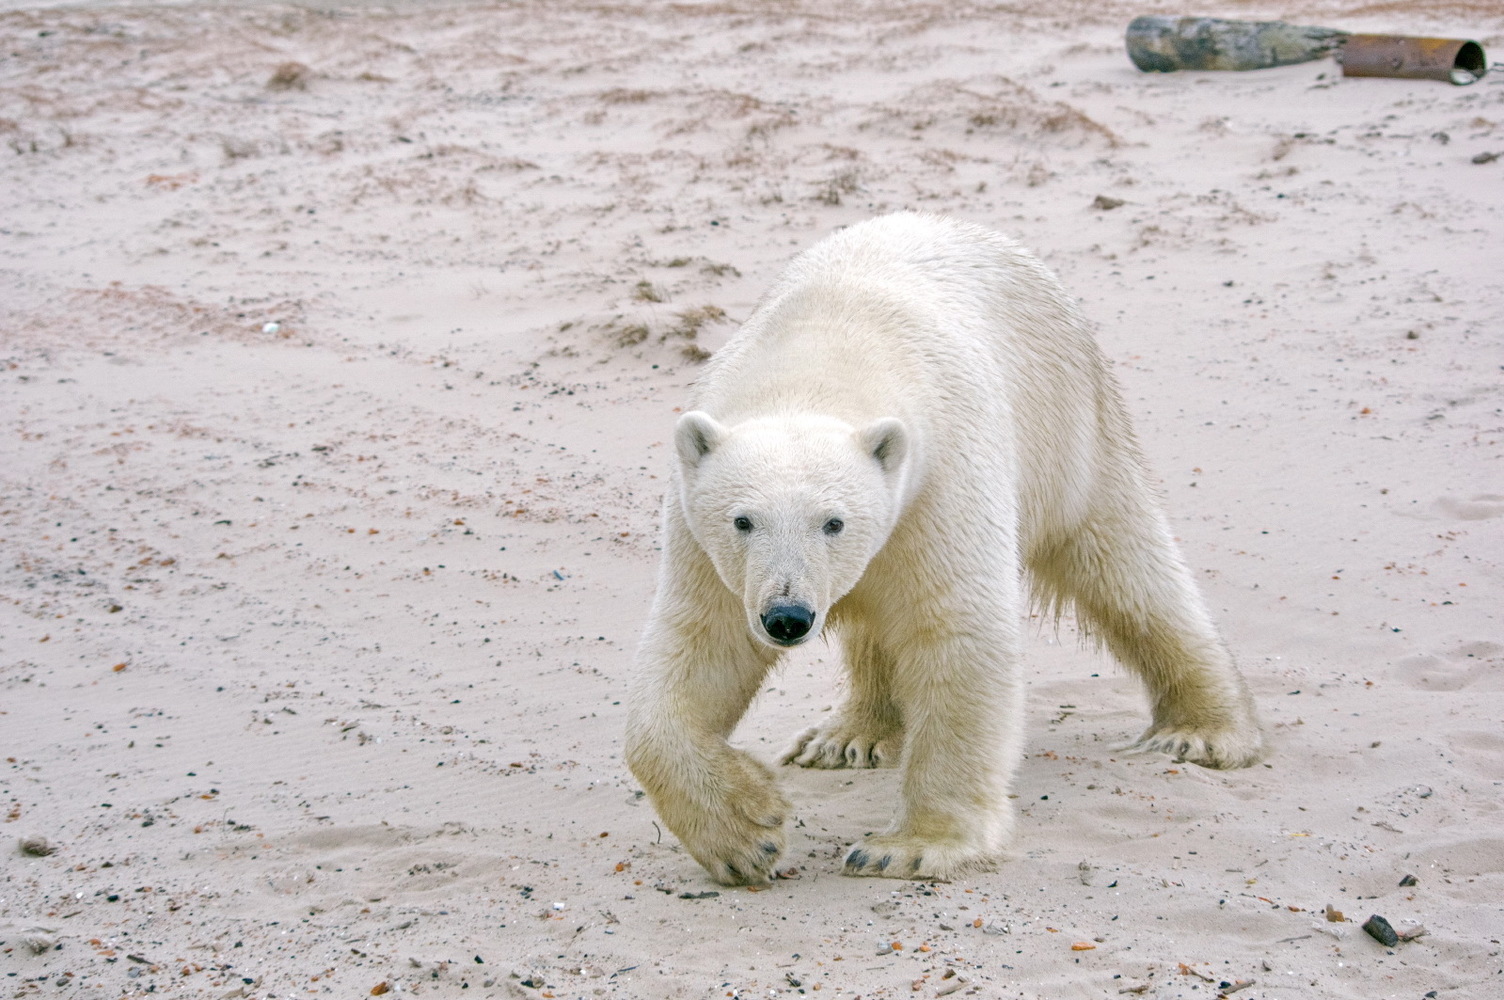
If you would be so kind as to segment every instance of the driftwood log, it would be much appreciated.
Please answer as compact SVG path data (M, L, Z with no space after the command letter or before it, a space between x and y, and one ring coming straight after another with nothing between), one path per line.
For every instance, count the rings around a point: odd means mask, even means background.
M1182 70L1253 70L1313 61L1331 54L1349 35L1337 29L1293 25L1281 22L1249 22L1200 17L1141 16L1130 23L1126 35L1128 53L1135 66L1146 72L1170 72Z

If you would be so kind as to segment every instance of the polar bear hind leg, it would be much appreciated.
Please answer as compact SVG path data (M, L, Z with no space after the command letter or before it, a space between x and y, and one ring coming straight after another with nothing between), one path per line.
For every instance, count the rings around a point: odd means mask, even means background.
M1265 750L1250 694L1211 621L1187 567L1177 551L1164 518L1145 486L1136 477L1075 529L1038 547L1028 560L1038 598L1056 611L1072 606L1088 633L1104 642L1114 656L1145 683L1152 703L1152 723L1130 750L1163 752L1211 768L1242 768L1258 763Z
M800 733L781 759L782 763L823 769L897 767L902 750L903 732L901 714L889 695L894 662L872 630L858 620L841 625L848 691L845 702L829 719Z

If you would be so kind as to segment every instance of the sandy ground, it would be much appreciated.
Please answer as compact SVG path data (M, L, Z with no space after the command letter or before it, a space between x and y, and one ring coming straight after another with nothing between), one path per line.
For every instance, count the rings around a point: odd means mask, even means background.
M1162 3L554 3L449 6L94 5L0 12L0 813L0 987L7 996L441 996L1202 998L1337 998L1504 997L1504 636L1499 615L1504 556L1504 160L1473 162L1504 149L1504 71L1473 85L1340 78L1330 62L1245 74L1139 75L1122 54L1123 25ZM717 889L655 820L619 756L626 686L653 579L667 437L686 385L790 254L841 225L904 206L950 213L1007 231L1038 252L1082 300L1119 372L1187 554L1260 702L1275 747L1267 765L1229 774L1118 752L1145 724L1142 696L1112 662L1045 628L1030 644L1031 707L1014 857L998 873L947 885L840 877L841 847L883 826L895 800L894 772L791 772L793 877L761 892ZM1193 12L1476 39L1504 52L1504 11L1485 3L1208 4ZM738 731L737 742L769 757L840 696L833 649L794 656ZM1359 928L1373 913L1426 935L1386 949Z

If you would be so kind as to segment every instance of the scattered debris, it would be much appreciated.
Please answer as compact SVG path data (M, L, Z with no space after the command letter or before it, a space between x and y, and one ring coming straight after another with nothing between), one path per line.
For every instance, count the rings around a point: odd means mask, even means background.
M937 997L947 996L960 990L970 982L966 976L956 975L937 988L935 995ZM953 970L949 970L947 976L948 978Z
M716 898L721 894L717 891L704 891L698 893L688 892L680 893L677 898L681 899L694 900Z
M1346 921L1345 916L1342 911L1336 910L1330 903L1325 906L1325 917L1328 922L1338 923Z

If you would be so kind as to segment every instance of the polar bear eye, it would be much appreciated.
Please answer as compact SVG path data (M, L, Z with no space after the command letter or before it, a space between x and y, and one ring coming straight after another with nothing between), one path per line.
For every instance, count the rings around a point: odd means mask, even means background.
M751 520L744 516L738 516L733 520L734 527L740 532L746 533L751 531L753 526Z
M838 518L832 518L825 523L822 530L828 535L837 535L844 529L844 522Z

